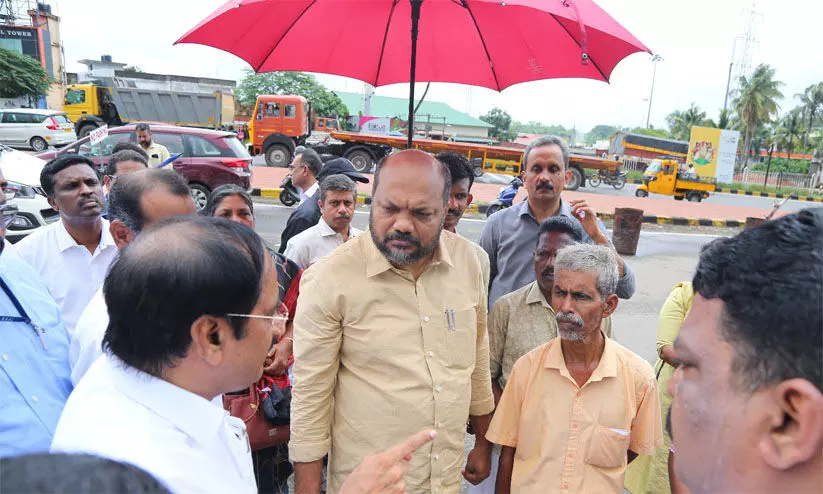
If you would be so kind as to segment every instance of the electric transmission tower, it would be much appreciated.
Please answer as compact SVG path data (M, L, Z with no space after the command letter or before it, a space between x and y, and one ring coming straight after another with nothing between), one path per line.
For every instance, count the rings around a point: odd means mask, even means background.
M36 9L36 1L30 0L0 0L0 24L23 26L32 26L32 20L27 11Z
M739 93L741 77L750 77L754 67L754 62L759 44L757 33L758 27L764 15L756 10L756 0L753 0L751 8L742 11L741 15L744 19L744 32L735 38L733 46L732 57L729 68L729 77L727 83L727 88L724 100L724 111L730 103Z

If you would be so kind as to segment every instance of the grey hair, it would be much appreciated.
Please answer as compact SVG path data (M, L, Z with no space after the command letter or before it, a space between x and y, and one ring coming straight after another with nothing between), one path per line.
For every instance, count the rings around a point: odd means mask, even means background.
M141 131L148 132L150 135L152 131L149 124L147 123L138 123L135 127L135 132L139 132Z
M334 174L324 178L320 184L320 201L325 204L326 197L328 191L345 191L352 192L356 202L357 192L357 186L348 176L341 174Z
M561 137L554 135L547 135L538 138L530 142L525 149L523 156L522 167L525 168L527 164L529 154L534 149L546 146L553 145L560 147L563 156L564 168L568 168L570 157L570 152L567 144Z
M597 288L602 299L616 293L619 276L618 259L616 252L608 247L591 244L576 244L562 249L558 251L555 263L555 273L562 271L568 271L594 273L597 277Z

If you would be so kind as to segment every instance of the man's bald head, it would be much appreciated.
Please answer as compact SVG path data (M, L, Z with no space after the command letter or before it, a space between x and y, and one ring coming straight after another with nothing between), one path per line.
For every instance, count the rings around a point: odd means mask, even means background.
M372 196L376 195L378 189L380 177L383 172L387 172L395 167L414 168L415 174L419 176L422 181L432 177L425 174L437 174L442 181L443 193L443 203L445 207L448 204L451 185L451 175L449 169L440 162L433 156L420 150L410 149L391 154L378 164L374 177Z

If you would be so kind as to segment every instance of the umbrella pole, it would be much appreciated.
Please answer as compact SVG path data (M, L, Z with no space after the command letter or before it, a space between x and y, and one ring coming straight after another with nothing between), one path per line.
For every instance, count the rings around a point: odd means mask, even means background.
M412 23L411 38L410 84L409 109L407 127L408 138L407 141L407 149L411 149L412 145L414 129L414 100L415 84L418 29L421 6L423 0L410 0L411 8L411 19Z

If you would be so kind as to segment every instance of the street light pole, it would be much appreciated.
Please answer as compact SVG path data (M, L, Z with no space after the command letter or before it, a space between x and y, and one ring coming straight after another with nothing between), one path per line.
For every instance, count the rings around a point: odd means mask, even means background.
M650 128L650 116L654 89L656 74L656 70L657 62L663 60L662 56L654 54L651 60L653 63L653 75L651 89L649 99L648 110L646 124L646 129Z

